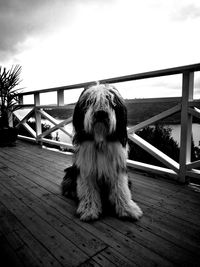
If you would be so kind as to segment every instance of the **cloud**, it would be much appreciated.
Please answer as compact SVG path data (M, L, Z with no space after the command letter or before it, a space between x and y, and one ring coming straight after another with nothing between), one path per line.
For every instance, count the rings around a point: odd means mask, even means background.
M60 27L64 27L66 23L72 23L72 19L75 14L75 10L77 6L81 4L81 0L42 0L44 1L38 0L1 0L0 5L0 34L1 38L0 47L0 60L6 61L6 59L18 52L22 49L22 44L29 38L38 38L46 36L56 31ZM90 0L86 0L83 4L87 4L90 2L101 4L105 4L106 1L95 0L95 1Z
M0 33L1 37L0 50L1 56L7 56L14 53L20 48L20 44L24 42L29 36L33 36L39 33L45 32L45 30L49 31L48 30L53 27L56 21L59 21L60 15L64 1L52 1L52 4L48 6L48 0L41 1L37 0L32 1L26 0L18 0L14 1L10 0L3 0L0 4ZM58 5L58 4L60 4L60 9Z
M191 19L185 15L187 19L181 21L173 19L171 15L183 14L182 9L190 3L195 4L194 0L149 0L143 1L129 0L33 0L0 0L0 32L1 36L0 49L0 62L7 66L18 63L23 67L23 87L30 89L44 88L125 75L195 63L199 61L198 53L200 42L198 35L199 24L197 20ZM147 81L143 86L140 82L134 83L134 87L147 88L147 93L152 97L152 93L148 87L152 85L157 94L162 94L162 88L166 88L167 93L171 90L177 92L177 86L178 82L166 78L166 80Z
M181 21L185 21L191 19L199 19L200 17L200 6L195 3L188 3L174 10L172 17L176 20Z

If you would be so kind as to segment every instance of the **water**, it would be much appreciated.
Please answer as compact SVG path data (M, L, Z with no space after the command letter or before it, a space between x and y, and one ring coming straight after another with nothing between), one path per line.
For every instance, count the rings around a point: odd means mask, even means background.
M193 123L192 127L192 131L194 143L195 146L199 146L200 148L200 124L194 123ZM177 125L170 125L168 126L172 129L172 133L171 133L173 138L179 145L180 147L180 128L181 128L179 124Z
M69 143L71 144L72 142L70 137L60 130L59 131L59 141ZM73 135L73 128L72 123L69 124L64 127L64 128L67 132ZM56 132L53 132L52 134L55 139L56 136ZM61 121L62 120L58 121L61 122Z

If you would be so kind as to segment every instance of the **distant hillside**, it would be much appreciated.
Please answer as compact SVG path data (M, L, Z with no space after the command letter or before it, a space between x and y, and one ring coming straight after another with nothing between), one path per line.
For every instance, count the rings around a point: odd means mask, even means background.
M150 102L144 103L134 103L130 100L129 100L125 102L127 103L126 104L128 112L128 124L133 125L152 117L170 108L171 108L177 104L177 102L162 102L154 103ZM179 123L180 121L180 114L176 114L171 117L165 120L166 123Z
M174 101L175 102L167 102L163 101L163 102L160 101L156 103L150 102L140 103L136 103L131 99L127 99L129 100L125 100L128 113L128 124L130 125L134 125L149 118L175 106L178 102ZM73 112L75 104L71 104L62 108L46 109L46 113L47 112L52 116L58 119L62 120L68 118L73 115ZM180 122L180 112L163 120L162 121L167 124L179 124ZM199 120L195 118L194 117L193 122L197 122L200 123L200 120ZM200 102L197 107L200 109Z
M56 107L52 109L50 108L44 110L53 117L57 119L63 120L68 118L73 115L73 111L75 106L75 104L70 104L68 105L67 105L61 108L56 108Z
M176 101L171 101L167 102L165 101L161 102L161 101L155 103L155 102L135 103L134 100L126 100L126 104L128 112L128 124L130 125L134 125L152 117L177 105L179 103ZM180 122L180 112L162 120L165 124L179 124ZM197 122L200 123L200 120L193 118L193 122ZM200 108L200 104L196 107Z

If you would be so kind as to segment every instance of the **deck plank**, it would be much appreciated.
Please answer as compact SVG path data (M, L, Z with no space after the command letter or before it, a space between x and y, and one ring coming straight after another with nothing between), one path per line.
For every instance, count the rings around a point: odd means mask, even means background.
M0 230L5 236L7 243L13 248L14 252L18 255L20 259L26 266L28 265L32 266L35 261L35 265L40 266L50 266L54 267L58 266L58 267L62 266L38 241L20 222L1 202L0 204L1 220L0 223ZM21 266L22 262L20 265Z
M58 232L48 223L39 216L31 209L28 207L8 190L0 184L0 195L2 202L17 218L21 220L25 226L40 242L44 244L44 245L51 253L55 255L56 259L61 262L65 266L76 266L85 261L88 257L82 251L71 242Z
M6 248L0 252L8 256L10 253L13 266L20 266L21 262L25 266L45 266L46 262L48 266L172 266L200 266L199 256L200 242L200 214L199 210L200 198L200 193L196 192L189 186L182 186L170 181L155 177L150 177L130 170L129 175L133 182L133 198L140 205L144 212L142 219L137 222L123 221L108 215L93 223L82 223L76 215L76 203L72 200L63 197L60 192L60 184L62 180L64 168L71 164L71 157L58 152L42 149L35 145L19 141L16 147L9 147L1 148L0 155L0 245Z
M147 255L149 254L148 261L149 259L149 266L153 266L155 262L160 262L163 266L169 266L168 264L166 265L165 262L160 256L148 251L146 248L139 245L134 242L128 240L129 242L125 241L122 246L122 244L123 236L115 230L111 229L113 228L108 229L109 227L99 222L99 223L96 222L93 228L89 227L88 229L88 224L84 224L85 228L86 229L90 231L99 238L100 238L110 246L112 246L120 253L124 255L124 254L133 261L140 261L142 267L147 259ZM133 247L135 248L136 256L130 253L132 251ZM64 207L63 214L66 214L66 207ZM49 196L48 200L48 204L49 202L50 195L45 194L45 196ZM53 203L55 206L55 197L54 195ZM61 207L60 206L56 208L61 211ZM71 217L72 218L71 214L67 215ZM111 233L107 234L108 230ZM152 255L154 257L151 259ZM76 220L79 222L79 219ZM119 255L118 258L120 258ZM22 200L21 196L20 197ZM104 233L103 235L101 234Z
M106 234L104 237L106 241L107 241L109 245L115 245L115 249L119 250L118 251L126 254L126 257L130 257L132 261L136 259L135 258L141 261L140 262L144 264L147 259L146 255L148 255L149 263L152 259L151 265L152 263L152 266L156 258L157 263L159 260L161 265L165 266L165 264L163 260L157 255L151 252L149 254L149 251L137 244L135 246L135 242L133 242L127 238L126 238L124 243L122 247L119 243L121 243L123 239L123 236L121 235L116 231L111 228L112 229L107 229L108 227L105 228L105 226L101 224L99 224L96 230L96 234L98 229L99 231L99 236L101 236L103 231L105 234L107 230L108 232L109 230L109 236L113 238L108 239ZM133 260L133 254L132 256L129 252L129 251L131 248L131 251L134 246L137 253L136 256L135 255ZM151 256L153 256L152 258L151 260ZM143 258L145 259L143 262ZM119 238L120 242L118 240Z
M23 263L20 259L19 257L10 245L4 235L0 235L0 255L1 261L4 265L4 267L11 267L9 266L21 267ZM34 264L32 261L31 266L34 266Z
M42 201L28 190L21 185L17 180L11 179L3 181L3 185L8 189L15 195L25 204L37 214L52 226L59 232L77 246L79 246L87 255L91 256L102 250L104 248L106 248L106 244L102 242L95 239L95 236L91 235L89 232L83 231L83 228L76 224L71 222L68 218L64 217L60 212L52 208L46 203Z

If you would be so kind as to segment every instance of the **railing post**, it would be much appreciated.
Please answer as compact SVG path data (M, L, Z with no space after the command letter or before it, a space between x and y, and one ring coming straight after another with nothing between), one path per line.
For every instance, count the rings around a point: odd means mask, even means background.
M8 114L8 121L9 127L13 127L13 111L9 111ZM19 95L17 101L17 103L15 104L22 105L23 105L23 95Z
M64 104L64 90L58 90L57 93L57 105L59 106L63 106Z
M34 95L34 99L35 111L35 115L36 131L36 137L42 133L41 119L41 115L37 110L37 106L41 105L40 104L40 94L36 92Z
M192 129L192 117L188 112L188 101L193 99L194 79L194 72L189 72L189 71L183 73L182 86L182 99L181 120L181 131L180 150L180 154L179 161L180 165L179 176L179 180L182 184L186 182L186 170L187 172L186 165L187 163L191 162L191 149Z
M13 112L9 112L8 115L8 121L9 127L13 127Z

